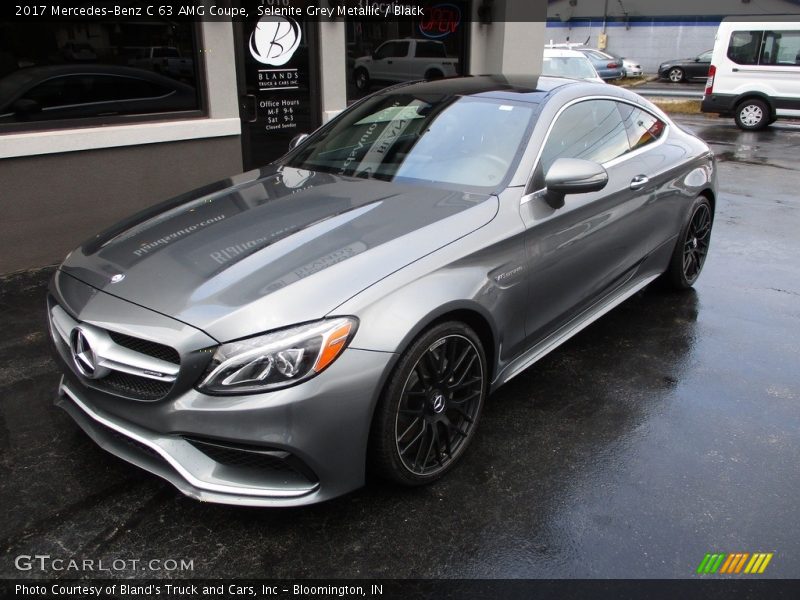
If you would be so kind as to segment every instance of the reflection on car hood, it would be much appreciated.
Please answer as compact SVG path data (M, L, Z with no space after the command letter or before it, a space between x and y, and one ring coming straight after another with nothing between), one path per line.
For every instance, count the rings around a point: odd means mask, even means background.
M138 215L81 246L69 255L60 269L94 287L192 325L223 341L322 317L349 298L398 269L488 223L497 212L497 197L430 187L342 177L285 167L271 167L242 175L179 198Z

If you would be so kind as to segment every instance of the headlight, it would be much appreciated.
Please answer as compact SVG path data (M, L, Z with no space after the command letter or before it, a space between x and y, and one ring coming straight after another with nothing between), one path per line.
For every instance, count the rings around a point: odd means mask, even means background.
M290 386L313 377L332 363L346 347L356 330L357 320L351 317L339 317L315 322L221 345L216 350L209 366L201 379L198 389L213 394L233 394L256 393Z

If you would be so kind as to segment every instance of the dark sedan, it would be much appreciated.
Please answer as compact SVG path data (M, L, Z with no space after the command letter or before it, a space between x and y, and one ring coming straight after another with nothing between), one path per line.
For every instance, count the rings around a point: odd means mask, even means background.
M710 243L716 193L716 167L710 148L642 97L617 87L551 77L481 76L395 86L357 102L275 162L153 207L87 241L67 257L54 276L48 298L49 332L63 372L58 403L103 448L164 478L190 496L206 501L263 506L301 505L325 500L362 486L367 471L408 487L434 482L457 464L475 436L488 395L657 278L679 290L692 286L700 274Z
M94 65L74 64L30 67L13 72L0 80L0 123L9 123L71 119L133 114L144 114L188 110L197 108L196 92L194 87L143 69L111 65Z
M707 78L709 69L711 62L713 49L700 54L694 58L679 59L668 61L661 64L658 69L658 73L659 77L677 83L693 80L704 80Z

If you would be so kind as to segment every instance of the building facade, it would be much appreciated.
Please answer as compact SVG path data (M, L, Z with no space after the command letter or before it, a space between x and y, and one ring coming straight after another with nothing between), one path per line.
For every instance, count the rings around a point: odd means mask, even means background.
M312 131L366 93L393 82L419 78L420 62L430 71L446 64L458 74L539 71L544 37L545 4L459 0L426 4L434 9L421 18L373 19L283 17L276 19L262 17L265 8L290 7L294 0L243 0L233 5L249 10L244 20L196 20L175 18L67 20L0 20L0 231L0 274L58 263L71 248L124 217L182 193L266 163L282 155L295 135ZM355 70L369 57L371 69L390 63L388 71L373 74L366 87L355 85ZM409 66L398 74L403 59Z

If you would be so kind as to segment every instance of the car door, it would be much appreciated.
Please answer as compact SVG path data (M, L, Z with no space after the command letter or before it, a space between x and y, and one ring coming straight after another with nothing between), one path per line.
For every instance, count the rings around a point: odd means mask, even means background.
M688 65L687 73L688 77L695 79L707 77L712 57L713 50L701 54L696 57L695 62Z
M644 168L640 155L624 158L631 151L628 133L615 100L581 100L566 106L552 124L526 195L521 205L521 216L525 224L528 265L529 309L526 321L526 333L531 343L541 340L601 298L627 282L646 253L647 224L642 211L644 191L638 182ZM562 157L587 159L604 165L608 174L608 182L602 191L567 196L561 208L552 208L543 197L544 175L555 160Z
M403 81L407 79L407 76L403 74L404 65L401 60L408 56L409 48L409 41L391 41L383 44L378 50L372 64L373 79L389 81Z

